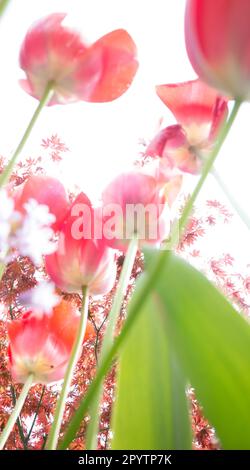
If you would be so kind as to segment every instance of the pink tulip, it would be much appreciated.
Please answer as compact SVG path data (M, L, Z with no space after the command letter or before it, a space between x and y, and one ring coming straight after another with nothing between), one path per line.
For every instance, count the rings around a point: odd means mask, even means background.
M94 102L103 102L115 100L128 89L132 82L138 67L136 56L136 47L132 39L125 30L117 30L107 34L91 45L85 44L79 34L64 26L63 22L66 16L64 13L55 13L41 19L31 26L24 39L20 54L20 65L26 75L27 79L20 82L25 91L40 100L49 82L53 82L54 94L49 104L63 104L80 100Z
M83 223L87 227L93 223L94 211L87 197L82 193L77 197L72 205L64 224L60 232L57 251L50 255L46 256L45 261L47 272L53 281L62 291L69 292L81 292L83 286L87 286L91 295L101 295L110 291L114 284L116 276L116 265L114 259L114 253L107 245L106 241L102 238L98 239L94 239L92 227L87 237L81 234L81 219L80 212L78 216L71 215L75 208L83 206L89 210Z
M250 4L249 0L187 0L185 23L186 46L190 61L199 77L220 91L236 99L250 99Z
M167 127L159 132L149 145L146 151L147 155L154 157L159 156L166 160L171 169L176 167L182 171L192 173L198 173L202 164L201 156L210 150L216 139L220 128L228 113L227 101L218 95L216 91L199 80L192 81L171 85L161 85L157 87L157 94L163 102L170 110L177 120L178 124Z
M157 178L141 172L131 171L131 172L120 174L107 186L102 195L104 223L104 233L108 244L112 247L126 252L130 240L135 237L138 238L139 246L149 243L154 245L159 243L165 235L165 215L163 212L165 205L165 199L162 193L162 188Z
M33 382L45 384L63 379L73 345L75 340L80 319L79 313L76 307L69 302L62 300L60 304L53 309L51 316L45 315L37 317L31 312L26 312L20 319L12 321L8 325L9 347L9 360L11 373L14 380L19 383L24 383L29 375L34 374ZM85 336L85 340L89 339L93 334L93 326L88 322Z
M59 229L70 207L66 190L60 181L54 178L46 176L31 176L21 185L16 187L13 194L15 202L15 209L21 212L25 212L24 205L31 199L35 199L40 204L48 205L49 210L56 218L56 220L52 227L55 231Z

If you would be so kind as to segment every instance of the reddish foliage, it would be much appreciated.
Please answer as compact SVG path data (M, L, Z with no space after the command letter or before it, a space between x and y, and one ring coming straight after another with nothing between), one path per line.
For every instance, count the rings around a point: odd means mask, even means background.
M8 370L7 353L6 320L15 318L20 315L20 308L17 298L20 293L36 284L38 277L44 276L43 272L37 270L28 258L19 258L8 265L0 286L0 303L5 306L0 315L0 432L4 426L13 407L16 395L20 392L21 386L13 384ZM40 385L36 385L31 389L22 411L20 420L15 426L6 445L6 449L42 449L45 444L53 414L60 387L56 385L44 387ZM90 299L89 312L89 318L94 325L95 335L84 344L82 354L76 369L70 394L67 403L62 428L64 432L68 421L78 406L96 372L99 351L116 286L108 295L101 298ZM178 251L194 260L201 257L201 250L196 247L197 242L220 221L227 224L231 217L230 212L219 201L207 201L208 211L203 211L202 217L194 214L178 247ZM225 254L220 259L211 258L208 268L209 274L220 288L241 308L248 313L247 296L250 292L250 277L238 274L234 267L234 260L230 254ZM191 402L194 439L193 445L195 449L205 449L210 450L220 448L213 429L206 420L196 399L194 390L189 390L188 394ZM105 381L100 421L98 448L103 449L108 448L110 435L110 419L115 387L115 367L112 368ZM19 165L12 179L14 185L20 184L31 174L44 173L42 157L34 158L29 158ZM143 257L138 253L120 315L117 330L118 334L125 318L127 303L133 289L134 281L143 269ZM69 150L56 134L42 141L42 147L48 151L52 160L60 161L62 154ZM86 416L70 448L79 450L84 449L86 426L89 418ZM75 303L80 307L81 299L77 294L69 294L61 293L64 298ZM116 259L118 280L125 256L121 254ZM0 164L4 163L1 159Z

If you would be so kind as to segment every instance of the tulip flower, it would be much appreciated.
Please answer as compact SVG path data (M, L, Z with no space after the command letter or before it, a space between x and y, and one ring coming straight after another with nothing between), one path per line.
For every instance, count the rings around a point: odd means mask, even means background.
M51 316L45 315L37 317L32 311L26 312L20 319L12 321L8 325L9 347L9 360L11 373L15 382L21 383L25 383L29 375L33 375L33 383L41 383L45 384L57 381L63 379L80 322L80 315L77 309L72 303L62 300L53 310ZM88 322L84 340L89 339L93 334L93 329L92 324Z
M59 229L70 207L67 194L65 189L61 182L55 178L41 175L32 175L24 183L16 188L13 194L15 202L15 210L24 213L25 211L25 205L30 199L34 199L37 203L48 206L49 212L55 216L55 221L52 227L55 231Z
M79 214L73 216L74 209L79 207L80 212L85 209L90 209L83 224L90 225L94 216L94 211L88 198L82 193L73 202L59 235L58 246L56 251L50 255L46 256L45 261L46 269L53 282L63 291L68 292L81 292L83 286L88 287L88 292L93 295L101 295L110 291L114 284L116 276L116 268L113 251L108 247L106 242L103 238L95 239L92 232L87 236L77 230L78 220L81 226L82 220Z
M178 84L157 86L156 90L158 95L163 102L170 110L176 119L178 124L166 127L159 132L149 145L146 151L146 154L153 157L160 157L165 160L162 164L170 168L175 167L184 172L195 173L200 171L202 164L202 158L209 152L215 141L222 123L226 119L228 111L227 102L224 98L220 97L216 91L199 80L195 80Z
M199 77L221 92L230 96L239 101L250 99L250 4L249 0L187 0L185 23L186 46L190 61Z
M122 251L126 251L131 239L137 238L139 246L149 243L154 245L159 243L165 235L165 227L163 210L165 206L165 199L162 193L162 189L156 178L139 171L131 171L117 176L105 189L102 194L104 226L103 224L104 234L108 244L112 247Z
M42 98L49 83L54 92L49 104L62 104L80 100L92 102L105 102L114 100L124 93L132 82L138 67L136 56L136 47L131 37L126 31L121 29L110 32L91 45L84 42L79 34L63 25L66 15L62 13L55 13L41 19L31 26L24 39L20 54L20 65L25 73L27 78L21 81L21 86L30 94L38 99Z

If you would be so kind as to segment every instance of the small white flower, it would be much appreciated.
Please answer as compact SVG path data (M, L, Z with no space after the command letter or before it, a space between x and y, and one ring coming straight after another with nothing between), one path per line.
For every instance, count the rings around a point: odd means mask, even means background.
M2 189L0 191L0 221L1 223L5 221L8 222L12 215L14 211L14 202L12 198L8 195L6 190Z
M13 239L11 243L13 247L18 251L21 256L28 256L36 266L42 263L42 256L47 255L52 253L56 250L56 246L55 242L51 241L54 233L50 227L46 227L40 226L28 218L25 217L21 227L17 230Z
M60 300L59 296L55 294L55 287L53 283L45 281L41 281L38 285L31 289L27 291L20 294L18 299L23 306L27 308L30 308L35 315L40 318L45 314L50 315L54 307L58 304Z
M56 219L54 215L50 213L47 205L39 204L36 200L31 199L24 205L25 213L23 214L14 210L14 200L10 198L5 190L0 190L0 261L7 263L13 258L13 254L18 253L22 256L27 256L37 265L41 264L43 255L51 254L56 249L56 245L52 240L54 233L50 226Z
M55 215L49 212L49 209L47 205L43 204L39 204L36 200L30 198L28 202L24 204L24 208L26 211L27 217L30 217L33 223L37 223L38 225L43 226L47 225L48 226L54 223L56 219Z
M12 227L19 222L20 218L20 214L14 210L14 202L12 198L8 194L6 190L2 189L0 191L0 260L5 263L9 247L9 238L11 234Z
M7 222L1 222L0 220L0 259L4 258L5 255L8 249L8 239L10 232L10 224Z

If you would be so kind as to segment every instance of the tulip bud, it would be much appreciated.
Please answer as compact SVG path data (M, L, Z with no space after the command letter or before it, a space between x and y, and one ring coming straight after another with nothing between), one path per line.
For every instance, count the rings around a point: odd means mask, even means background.
M165 200L160 186L157 179L142 172L131 171L131 172L120 174L107 186L102 195L104 226L103 224L104 235L109 245L125 252L131 239L137 238L139 246L143 246L146 242L157 246L166 234L165 219L166 214L162 211L165 207Z
M81 292L83 286L87 286L91 295L101 295L110 291L114 284L116 276L116 266L113 251L107 245L106 241L102 238L95 238L91 225L94 219L94 211L88 199L84 194L80 194L73 203L59 235L58 246L56 251L50 255L46 256L45 263L47 272L53 281L62 291L69 292ZM85 213L83 219L81 213ZM82 223L84 226L82 231L81 227Z
M49 212L55 216L56 220L52 227L55 231L59 229L69 209L69 203L67 194L65 189L61 182L54 178L46 176L39 176L35 175L29 177L24 183L16 188L13 194L15 201L15 209L20 212L25 212L24 206L30 199L34 199L40 204L48 206Z
M250 100L250 94L250 4L249 0L187 0L185 23L186 46L190 61L199 77L215 88L235 99L242 100Z
M46 384L63 379L77 333L80 320L80 315L77 309L72 303L62 300L60 304L53 309L51 316L45 315L37 317L32 311L25 313L20 319L12 321L8 325L9 347L9 361L11 373L15 382L24 383L29 375L33 373L34 379L34 383L42 383ZM85 338L86 341L93 333L93 329L90 323L88 323Z

